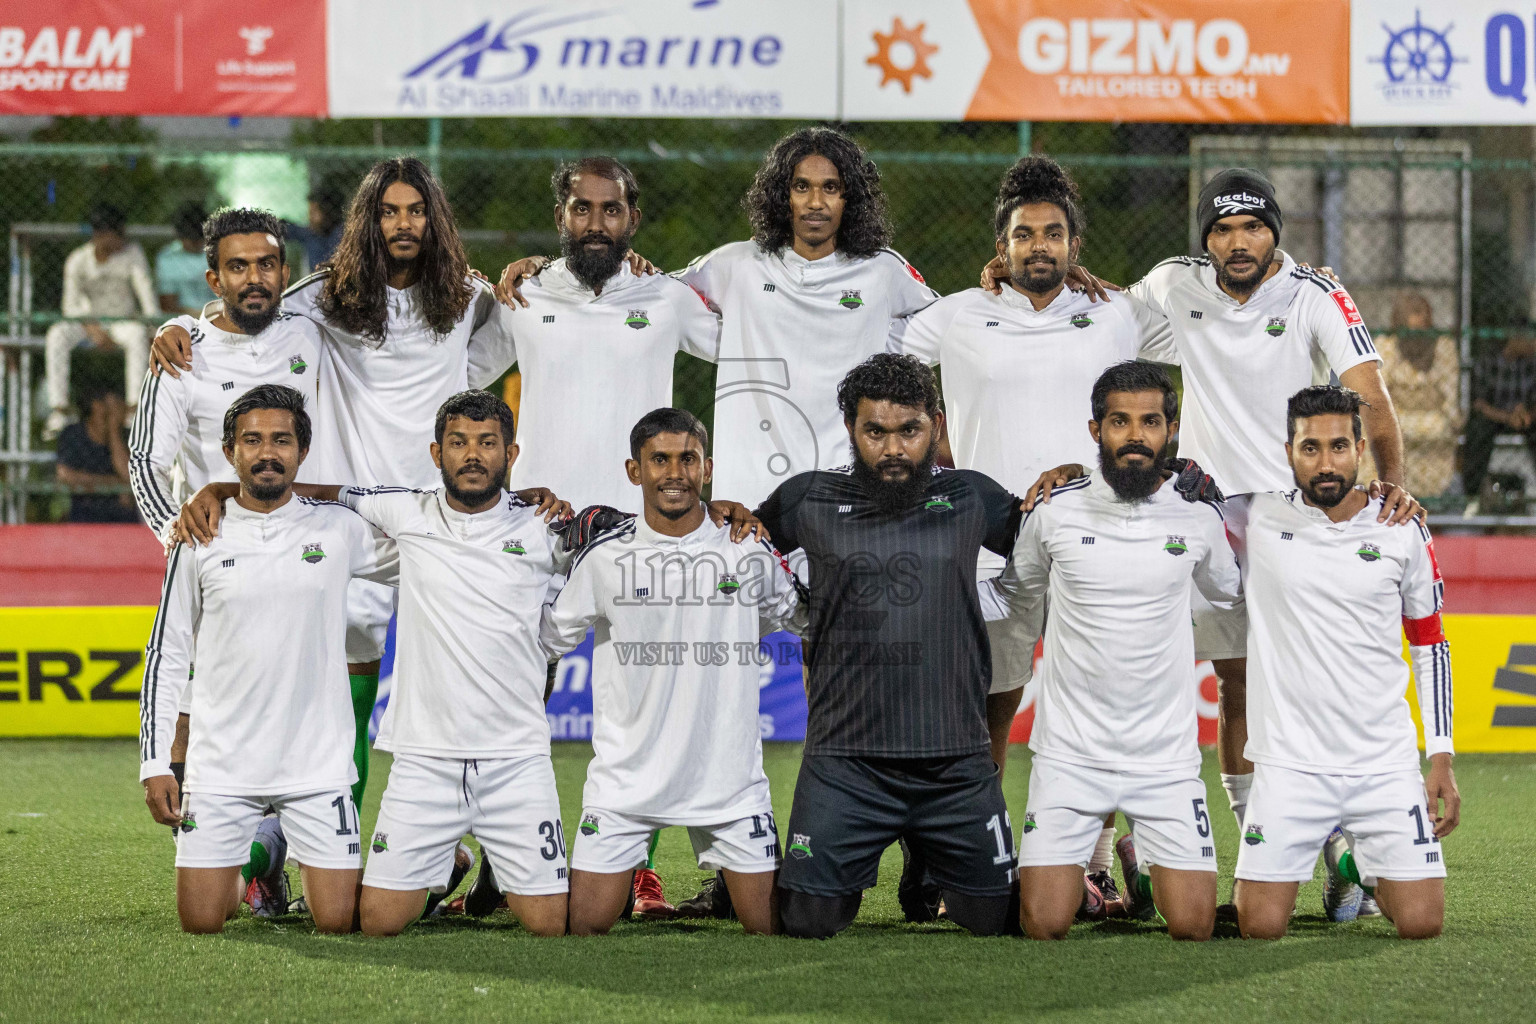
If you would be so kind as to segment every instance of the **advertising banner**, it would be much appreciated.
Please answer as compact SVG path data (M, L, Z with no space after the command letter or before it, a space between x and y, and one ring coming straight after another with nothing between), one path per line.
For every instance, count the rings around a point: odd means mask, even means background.
M438 116L585 116L618 117L825 118L837 116L837 6L817 0L781 0L772 4L735 0L649 0L643 3L604 3L597 0L463 0L448 4L426 4L413 0L329 0L330 114L334 117Z
M1033 0L846 0L844 18L844 116L853 120L892 119L1307 123L1345 123L1348 118L1349 9L1347 0L1289 0L1282 5L1211 0L1081 0L1070 5Z
M105 115L261 115L323 116L326 112L325 0L293 0L251 8L231 8L211 2L166 3L129 0L56 0L50 3L7 4L0 11L0 114Z
M1353 0L1351 11L1351 122L1357 125L1530 125L1536 122L1536 0L1511 3L1498 0L1428 0L1409 4L1394 0Z

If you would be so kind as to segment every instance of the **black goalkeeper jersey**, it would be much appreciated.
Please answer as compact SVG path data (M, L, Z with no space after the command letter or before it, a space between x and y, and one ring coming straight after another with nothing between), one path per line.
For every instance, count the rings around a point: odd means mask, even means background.
M976 589L977 560L980 547L1007 556L1020 522L1019 499L981 472L939 470L928 481L924 501L895 516L878 511L860 480L847 471L814 471L795 476L777 488L757 511L780 551L805 550L810 577L809 628L804 639L808 714L805 754L904 758L967 755L989 750L985 708L991 673L990 648Z

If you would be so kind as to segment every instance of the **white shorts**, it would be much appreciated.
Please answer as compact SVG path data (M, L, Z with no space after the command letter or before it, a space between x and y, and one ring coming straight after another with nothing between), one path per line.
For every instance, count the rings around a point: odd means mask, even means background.
M1209 603L1191 581L1191 606L1193 622L1195 656L1197 660L1221 660L1247 658L1247 618L1246 605L1234 610L1218 610Z
M269 809L277 811L293 859L308 867L322 869L357 869L361 864L358 815L349 789L343 788L294 795L257 797L185 792L182 799L183 822L177 844L176 867L221 868L244 866L250 859L250 848L260 822Z
M430 757L396 753L384 793L365 871L363 884L382 889L443 891L450 877L457 842L467 833L477 837L501 891L522 895L548 895L568 891L565 839L551 758L545 753L516 758L466 760Z
M1310 773L1257 763L1245 816L1245 827L1234 876L1255 881L1302 882L1312 879L1318 855L1333 828L1339 824L1354 838L1353 852L1363 883L1373 886L1380 878L1401 881L1446 877L1441 845L1434 837L1421 774L1412 769L1385 773L1351 776Z
M1174 870L1216 871L1217 867L1205 786L1197 767L1155 772L1125 772L1082 766L1036 755L1032 764L1023 830L1018 843L1018 862L1021 867L1074 864L1086 867L1108 814L1119 810L1130 822L1139 861Z
M347 594L346 658L349 664L367 663L381 659L384 651L389 622L395 611L398 593L397 588L367 580L354 578L348 583Z
M776 871L781 861L779 839L771 809L765 806L760 812L718 825L690 825L686 827L700 868L706 870L728 870L742 874ZM595 808L584 808L571 859L571 868L596 873L619 873L644 865L651 833L672 823L649 818L634 818Z

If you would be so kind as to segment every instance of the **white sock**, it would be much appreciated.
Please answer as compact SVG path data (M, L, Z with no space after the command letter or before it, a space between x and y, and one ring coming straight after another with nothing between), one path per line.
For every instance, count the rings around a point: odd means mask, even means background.
M1222 785L1227 793L1230 807L1236 819L1239 831L1244 829L1245 815L1254 776L1250 773L1238 775L1221 774Z
M1087 864L1087 870L1090 874L1110 871L1113 861L1116 830L1113 826L1102 829L1093 853Z

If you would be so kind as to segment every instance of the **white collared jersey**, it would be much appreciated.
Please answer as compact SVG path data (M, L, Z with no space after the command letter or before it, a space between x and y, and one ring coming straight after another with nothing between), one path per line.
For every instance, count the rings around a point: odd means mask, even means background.
M522 398L516 433L520 451L511 473L512 489L546 486L578 508L597 503L632 511L640 506L640 492L626 477L629 432L641 417L652 410L673 405L673 368L679 351L714 362L718 351L721 318L692 289L665 274L636 277L625 262L596 295L559 259L521 286L529 308L499 312L507 329L471 363L471 384L482 386L515 361L522 375Z
M1146 354L1147 358L1166 358L1170 331L1165 317L1132 297L1118 294L1106 304L1065 288L1043 309L1036 311L1027 297L1006 285L998 295L977 287L949 295L893 326L888 347L942 367L947 427L956 467L984 473L1020 495L1047 469L1066 463L1096 464L1097 448L1086 425L1092 417L1090 394L1094 383L1108 366Z
M1167 481L1143 503L1126 503L1097 473L1054 490L1050 503L1037 505L1022 525L1008 566L996 584L1016 614L1028 614L1043 598L1048 604L1031 751L1057 760L1120 771L1157 771L1200 765L1190 598L1191 580L1213 606L1227 611L1243 604L1239 571L1217 505L1186 501Z
M162 535L186 498L211 481L232 482L237 476L222 451L223 419L231 403L258 384L283 384L302 392L314 432L319 433L323 416L318 400L321 329L310 319L279 311L276 319L257 336L227 332L211 323L212 312L198 318L182 315L169 322L188 331L191 338L192 366L179 376L146 374L129 440L130 477L133 493L144 520L157 535ZM297 473L299 483L325 480L317 448L312 442L310 454Z
M850 257L840 252L811 262L787 247L780 253L765 253L753 241L729 243L695 260L677 276L707 298L724 315L714 415L714 495L755 507L781 483L802 472L847 464L850 443L836 397L837 385L856 364L885 349L891 321L912 314L938 298L916 270L895 251L886 249L868 257Z
M283 309L312 319L325 329L319 389L325 429L321 434L322 464L330 478L365 485L431 487L441 481L429 455L437 410L446 399L467 388L472 350L478 364L482 346L499 350L505 312L483 280L467 278L475 293L465 315L447 335L435 335L417 308L417 285L404 289L386 288L388 310L384 340L380 341L349 334L326 319L318 304L328 270L323 270L293 285L283 296Z
M393 685L375 746L392 752L443 758L510 758L549 753L550 734L544 706L546 660L538 640L541 609L558 589L564 556L534 507L504 492L495 507L472 515L450 509L441 490L343 488L340 499L397 542L400 552L399 608Z
M728 526L716 527L706 518L697 530L681 538L662 536L635 517L596 538L575 559L567 583L546 614L541 635L551 658L574 648L592 625L596 635L592 670L593 748L582 805L678 825L719 824L753 813L768 805L769 787L763 770L759 721L759 637L790 625L799 605L795 581L779 554L762 541L731 542Z
M1285 414L1289 396L1308 385L1328 382L1330 371L1340 375L1356 365L1379 360L1364 321L1347 292L1333 280L1299 267L1289 255L1280 251L1281 269L1241 305L1220 289L1209 257L1179 257L1162 262L1128 291L1165 315L1172 329L1173 359L1182 367L1184 390L1179 443L1179 455L1196 460L1228 495L1279 490L1292 486L1292 473L1285 456Z
M1443 587L1429 532L1418 521L1397 527L1377 523L1382 501L1374 498L1353 518L1335 524L1296 491L1257 494L1229 502L1228 524L1242 567L1248 607L1248 738L1245 756L1255 762L1308 772L1363 774L1419 768L1417 735L1406 698L1409 670L1401 653L1405 633L1408 641L1428 753L1452 752L1452 686L1449 651L1440 621Z
M197 684L193 689L185 784L190 791L236 795L294 794L348 786L358 777L352 761L355 733L344 646L347 584L355 576L393 584L398 568L396 545L343 505L294 497L271 513L259 514L226 500L219 536L196 549L178 544L169 555L161 600L146 649L141 699L141 779L168 774L181 690L186 686L195 645Z

